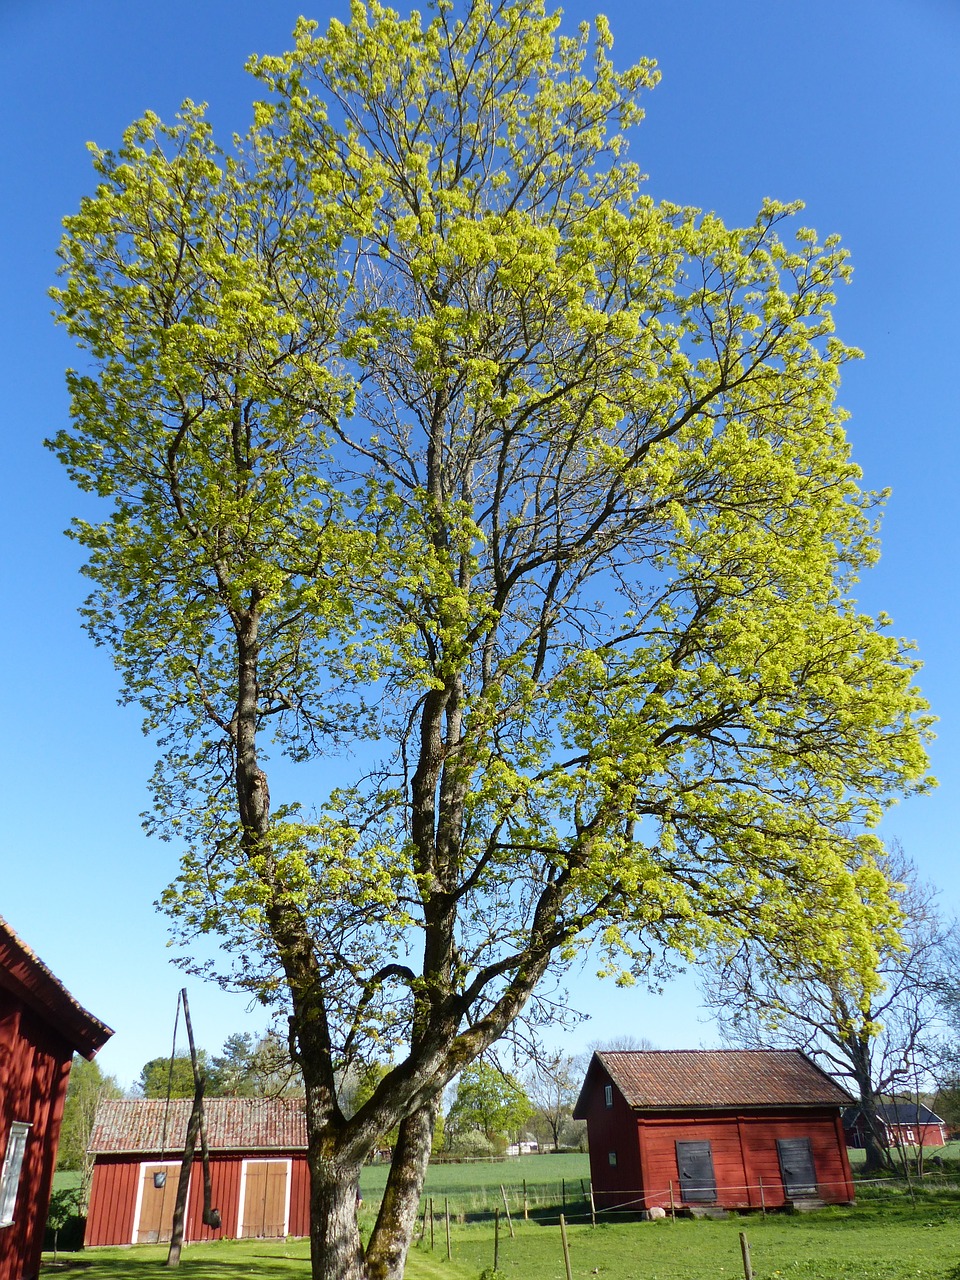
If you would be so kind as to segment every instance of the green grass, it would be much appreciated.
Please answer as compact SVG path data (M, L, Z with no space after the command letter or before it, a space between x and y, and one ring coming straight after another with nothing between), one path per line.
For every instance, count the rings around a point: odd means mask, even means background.
M641 1222L604 1220L594 1229L579 1221L568 1226L574 1280L597 1276L605 1280L738 1280L743 1275L738 1234L744 1230L749 1241L756 1280L960 1280L960 1191L931 1194L915 1208L908 1201L822 1211L812 1215L732 1217L722 1221ZM184 1280L306 1280L309 1270L307 1242L225 1242L185 1246L181 1270ZM452 1228L453 1260L446 1261L443 1225L439 1222L432 1253L427 1242L413 1246L405 1280L474 1280L493 1263L493 1228L488 1222ZM548 1223L518 1222L513 1240L501 1230L499 1268L507 1280L563 1280L564 1268L559 1228L555 1220ZM68 1259L63 1270L82 1269L82 1280L162 1280L166 1246L139 1246L130 1248L90 1250ZM53 1280L55 1269L47 1263L44 1280Z

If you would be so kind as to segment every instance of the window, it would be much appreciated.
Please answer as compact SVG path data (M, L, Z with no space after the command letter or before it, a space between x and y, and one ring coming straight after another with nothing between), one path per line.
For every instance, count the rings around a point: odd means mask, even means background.
M608 1162L611 1167L617 1167L617 1153L614 1149L608 1152Z
M613 1107L613 1089L612 1084L607 1083L604 1088L604 1097L605 1105L608 1109Z
M11 1127L0 1178L0 1227L12 1225L14 1219L14 1212L27 1137L30 1127L28 1123L14 1122Z

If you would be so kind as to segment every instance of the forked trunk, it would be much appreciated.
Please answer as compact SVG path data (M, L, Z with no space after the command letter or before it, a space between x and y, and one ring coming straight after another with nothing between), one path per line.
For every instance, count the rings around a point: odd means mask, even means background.
M414 1231L431 1149L436 1108L435 1101L410 1114L400 1125L398 1139L375 1228L368 1247L366 1257L368 1280L402 1280L407 1255Z

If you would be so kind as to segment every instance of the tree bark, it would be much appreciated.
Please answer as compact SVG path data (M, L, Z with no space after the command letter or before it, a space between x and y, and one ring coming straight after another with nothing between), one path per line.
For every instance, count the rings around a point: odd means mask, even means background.
M375 1228L366 1252L367 1280L402 1280L407 1255L412 1238L431 1150L437 1103L435 1099L411 1114L402 1122Z
M184 1231L184 1224L192 1166L200 1125L204 1082L199 1080L196 1086L192 1109L190 1114L174 1209L170 1247L166 1264L170 1268L179 1267Z

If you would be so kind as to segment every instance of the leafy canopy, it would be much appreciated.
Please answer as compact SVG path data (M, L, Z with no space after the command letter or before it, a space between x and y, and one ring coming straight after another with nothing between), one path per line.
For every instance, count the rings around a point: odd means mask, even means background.
M649 198L625 144L658 77L652 61L616 71L605 20L566 36L542 5L474 0L458 18L447 2L405 19L376 3L353 3L350 23L299 24L292 53L251 61L263 94L248 135L221 151L199 106L188 103L172 126L149 114L129 128L118 151L92 150L99 186L65 225L60 316L87 355L70 380L73 422L52 444L78 484L104 499L107 515L73 527L89 554L88 629L113 651L124 689L162 745L148 826L182 849L181 872L163 900L183 941L212 933L227 953L220 979L290 1008L309 1094L340 1149L358 1158L408 1110L429 1100L517 1018L549 968L597 945L603 972L629 983L659 957L792 928L806 949L868 973L892 915L871 829L891 799L925 786L927 720L908 647L855 605L856 575L875 560L874 498L860 491L835 400L842 365L856 353L835 338L830 310L849 270L843 249L797 222L800 206L766 201L749 227ZM336 1072L350 1061L392 1053L396 1064L351 1119L336 1104ZM342 750L334 788L322 769L269 764L271 750L302 766Z

